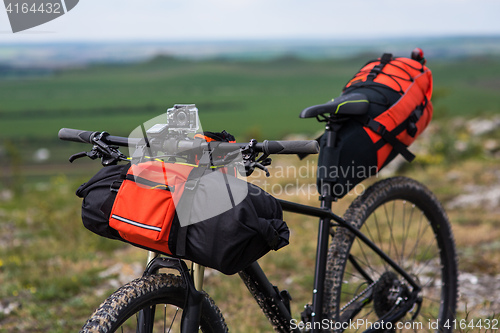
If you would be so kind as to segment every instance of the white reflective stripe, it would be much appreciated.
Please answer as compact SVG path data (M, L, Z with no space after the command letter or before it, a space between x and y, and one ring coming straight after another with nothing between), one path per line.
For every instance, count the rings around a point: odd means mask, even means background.
M127 223L140 228L147 229L159 232L161 231L161 228L148 225L144 224L131 220L121 217L117 215L113 214L112 217L113 218L122 222Z

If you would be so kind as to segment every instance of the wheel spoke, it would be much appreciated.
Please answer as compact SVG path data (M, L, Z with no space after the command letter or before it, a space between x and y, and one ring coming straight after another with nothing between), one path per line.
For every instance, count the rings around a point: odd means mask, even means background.
M404 259L405 248L408 238L412 224L413 218L413 214L416 208L416 207L413 203L410 208L411 208L410 213L408 218L406 232L403 228L404 233L403 234L403 239L402 244L403 248L402 253Z
M164 309L164 318L163 322L164 332L165 333L167 332L166 327L166 311L167 307L165 304ZM169 328L169 332L171 329L172 328Z
M173 318L168 330L168 332L171 332L173 324L174 324L174 322L179 310L179 308L176 308L176 310ZM165 321L166 319L166 314L165 316Z
M369 265L370 261L367 256L364 249L363 245L359 239L356 239L359 248L362 253L363 256L365 260L364 262L366 267L373 273L375 274L379 274L370 264Z
M389 228L391 241L390 240L391 247L393 244L395 251L395 256L396 258L399 257L397 249L397 244L394 238L393 227L393 218L389 218L389 213L387 209L386 204L383 204L384 212L386 217L387 223ZM394 201L393 203L393 211L394 209ZM391 215L394 215L394 211L393 214Z
M380 230L380 228L378 228L378 224L377 215L374 211L373 216L375 224L377 227L378 244L377 244L383 251L383 244L381 235ZM376 243L376 240L375 239L371 234L369 226L366 222L363 226L368 234L370 239L375 243ZM388 252L390 255L391 251L391 245L389 242L389 248ZM384 261L384 269L386 270L388 266L387 265Z

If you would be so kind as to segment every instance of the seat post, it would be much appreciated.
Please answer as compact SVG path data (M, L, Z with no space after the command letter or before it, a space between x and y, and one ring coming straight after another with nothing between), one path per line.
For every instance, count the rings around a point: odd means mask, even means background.
M338 123L337 126L330 120L328 120L325 130L326 138L326 147L333 147L335 146L336 134L338 129L336 128L334 128L338 126Z
M313 327L316 327L315 323L321 323L324 318L323 307L324 296L323 294L327 260L329 239L330 235L331 219L325 217L320 219L318 229L318 234L316 256L315 270L311 318ZM326 148L335 146L336 142L336 134L342 125L341 123L337 122L331 117L327 119L325 135L326 135ZM321 208L331 210L334 199L331 193L330 188L332 184L328 183L329 184L321 184L320 192ZM312 332L320 332L316 329L313 329Z
M335 116L332 116L328 118L327 123L325 128L326 140L326 147L330 148L334 148L336 145L336 140L338 131L342 128L343 124L349 118L345 117L340 118Z

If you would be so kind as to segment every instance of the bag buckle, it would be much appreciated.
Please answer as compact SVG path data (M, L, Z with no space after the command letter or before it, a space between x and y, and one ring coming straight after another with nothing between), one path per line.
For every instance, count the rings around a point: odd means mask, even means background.
M366 126L373 131L378 134L382 136L387 132L386 127L382 124L376 121L371 118L370 117L366 123Z
M195 190L198 184L199 180L200 179L192 179L187 181L186 182L184 188L186 190L191 191Z
M375 73L375 70L374 72L372 68L372 71L368 74L367 79L369 81L373 81L376 77L378 73Z
M123 182L123 180L117 180L113 182L110 186L110 191L113 192L118 192Z
M408 122L407 132L411 137L415 137L415 136L417 133L418 129L415 123L414 122L410 122L409 124Z

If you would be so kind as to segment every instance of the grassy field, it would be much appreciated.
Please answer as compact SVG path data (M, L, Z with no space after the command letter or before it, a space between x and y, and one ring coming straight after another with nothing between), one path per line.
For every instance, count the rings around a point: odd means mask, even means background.
M302 133L311 139L322 127L313 120L300 120L297 115L303 108L338 96L343 85L368 59L305 61L289 58L258 62L203 61L197 62L159 57L149 62L129 65L97 65L86 68L57 71L48 76L0 79L0 224L0 332L66 332L78 330L96 306L118 286L140 275L145 258L144 251L96 236L84 229L79 218L80 200L72 193L99 168L99 162L78 160L73 166L65 161L69 155L84 149L83 145L58 142L57 133L62 126L91 130L106 130L116 135L126 135L138 124L163 112L175 103L197 103L205 130L229 130L241 141L254 137L260 139L279 139L291 134ZM499 82L500 60L484 58L447 62L428 62L435 79L435 123L417 143L417 161L399 169L397 173L415 178L429 186L448 209L459 251L461 272L494 279L500 274L498 206L453 206L454 199L469 191L482 192L500 184L498 147L500 139L499 130L474 136L468 128L468 120L479 116L490 119L500 111ZM312 287L317 221L287 214L286 219L292 231L291 246L263 258L262 264L272 281L291 291L295 315L309 300ZM226 276L210 270L206 288L221 308L234 332L254 332L269 331L269 325L237 276ZM484 318L488 315L497 315L498 303L487 300L474 304L464 297L460 309L462 317ZM278 157L273 165L314 165L315 157L299 162L293 157ZM41 148L49 149L49 160L34 161L34 153ZM348 196L334 208L340 213L346 209L353 196ZM315 204L316 198L286 197L304 203ZM299 180L306 184L314 184L314 172ZM270 180L271 184L296 181L291 177ZM258 184L264 180L261 175L253 179ZM499 286L492 284L492 292Z
M54 170L67 169L66 158L74 152L83 149L82 145L57 142L57 131L63 127L100 131L105 130L115 135L127 136L138 124L160 114L176 103L194 103L199 107L203 129L217 131L224 129L235 135L238 140L257 139L279 139L293 133L303 133L312 138L323 127L314 120L299 119L298 115L303 108L324 102L339 95L343 86L371 56L342 60L328 60L306 61L291 57L265 61L237 62L219 60L193 61L159 56L145 63L112 65L95 65L84 68L52 71L49 75L0 78L0 156L9 156L2 159L3 178L10 178L18 166L22 166L25 179L43 179ZM455 116L471 117L499 113L500 99L497 93L500 83L496 73L500 73L500 60L491 58L439 61L428 60L434 75L434 89L435 119L449 119ZM40 149L48 149L50 159L43 161L34 161L34 153Z
M305 61L293 58L282 58L271 61L253 62L205 61L196 62L165 57L158 57L148 62L129 65L97 65L81 69L55 71L50 76L0 80L0 132L4 139L37 138L53 139L60 127L76 127L90 130L103 128L118 135L125 135L142 120L146 120L163 112L175 103L195 103L199 106L202 123L206 129L226 128L239 136L246 136L252 131L271 139L279 138L286 134L299 132L312 133L318 130L318 126L312 121L299 120L298 115L303 108L324 102L339 95L343 86L369 58L343 60ZM437 108L436 117L475 115L479 113L490 114L497 112L500 104L497 93L500 83L496 73L500 72L500 61L486 58L434 63L429 59L429 66L434 73L435 101Z

